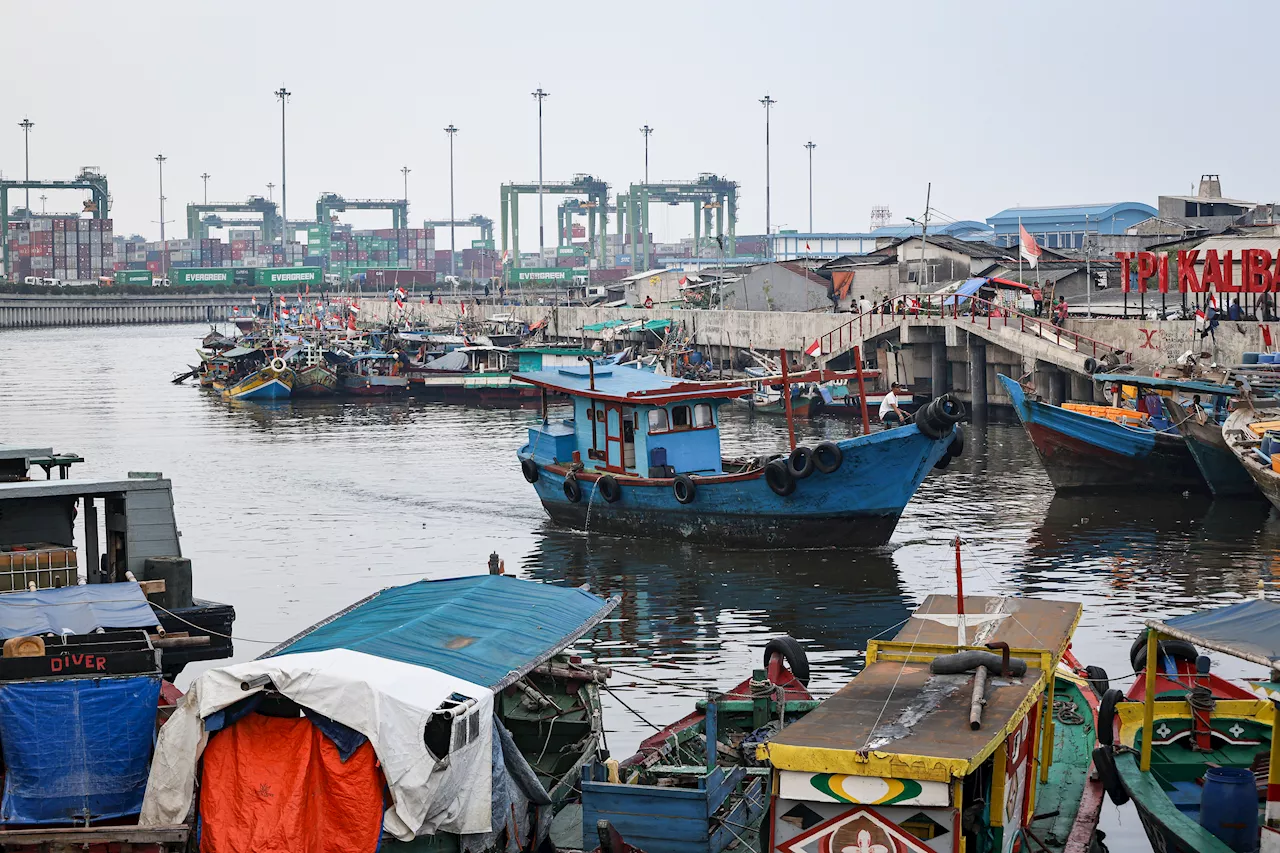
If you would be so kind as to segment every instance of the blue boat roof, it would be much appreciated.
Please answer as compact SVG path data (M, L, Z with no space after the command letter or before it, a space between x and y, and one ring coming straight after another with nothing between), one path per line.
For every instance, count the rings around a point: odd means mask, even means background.
M346 649L427 668L499 690L507 686L585 634L617 605L619 598L603 599L581 588L556 586L499 575L485 575L441 580L426 580L380 591L268 652L265 656Z
M1145 620L1148 626L1204 647L1267 666L1275 667L1280 661L1280 604L1265 600L1251 599L1222 607L1208 609L1166 620Z
M639 404L660 405L680 400L689 400L739 397L752 393L749 387L736 383L698 383L660 375L647 371L623 367L599 366L594 369L594 379L589 365L584 363L565 366L555 370L531 371L512 374L512 378L552 391L590 398Z
M1159 389L1178 390L1215 395L1235 395L1241 390L1234 386L1188 379L1142 376L1127 374L1105 373L1107 374L1096 374L1091 378L1100 382L1115 382Z

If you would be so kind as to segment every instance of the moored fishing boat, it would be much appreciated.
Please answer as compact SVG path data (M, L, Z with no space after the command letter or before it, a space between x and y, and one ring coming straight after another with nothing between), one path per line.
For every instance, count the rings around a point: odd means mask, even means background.
M1056 491L1166 488L1181 491L1207 491L1207 486L1183 439L1169 423L1162 430L1149 426L1147 417L1136 411L1113 407L1055 406L1029 398L1020 383L1008 376L998 375ZM1098 414L1079 410L1097 408Z
M406 393L408 386L407 378L401 371L400 357L396 354L378 351L357 354L349 358L344 364L340 376L340 386L343 392L359 396L396 396Z
M1280 473L1275 469L1274 454L1280 454L1280 442L1276 442L1273 432L1280 431L1280 405L1272 399L1263 404L1245 403L1227 417L1222 427L1223 440L1244 471L1273 506L1280 510Z
M294 363L295 377L293 388L293 395L301 397L327 397L338 393L338 377L336 368L330 362L323 347L311 341L305 341L301 347L291 352L288 359Z
M255 401L288 399L291 395L295 377L294 371L288 367L283 358L277 356L265 365L226 387L222 392L223 399L239 401Z
M585 365L515 375L544 392L543 421L529 430L529 442L517 452L521 467L553 522L590 531L701 542L733 548L806 548L844 545L877 546L887 542L905 506L932 467L943 467L964 448L958 423L964 416L963 406L949 396L936 399L909 426L808 447L793 447L789 456L765 452L756 457L725 460L720 454L719 407L751 390L736 383L695 383L623 367L598 369L590 361ZM573 400L575 418L561 422L550 421L545 404L546 394L565 394Z
M536 403L539 397L538 389L512 379L514 371L532 371L557 368L563 365L579 364L586 359L599 358L601 354L594 350L566 346L522 347L513 349L482 345L470 345L455 349L431 361L412 363L406 371L411 391L418 398L435 401L489 405L524 405Z
M1127 691L1109 690L1099 711L1099 746L1093 755L1100 778L1116 805L1133 802L1153 849L1181 853L1228 853L1238 851L1280 852L1280 717L1275 706L1280 697L1280 603L1250 600L1165 620L1146 619L1147 632L1131 648L1131 661L1139 677ZM1265 668L1262 680L1239 685L1210 672L1211 661L1200 649L1216 651ZM1261 821L1259 803L1265 801Z
M1094 742L1094 714L1082 680L1061 668L1082 609L1076 603L1019 598L965 597L961 610L955 596L930 595L892 640L869 642L864 670L810 714L782 731L758 750L774 769L767 853L804 853L866 851L905 853L1031 850L1085 852L1095 848L1101 791L1089 778L1090 750Z

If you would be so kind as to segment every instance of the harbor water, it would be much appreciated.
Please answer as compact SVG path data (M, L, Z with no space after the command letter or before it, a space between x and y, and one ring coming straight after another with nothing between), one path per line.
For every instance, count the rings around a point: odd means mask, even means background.
M87 459L74 476L117 476L126 471L159 471L173 480L183 554L194 559L196 595L235 604L236 660L247 659L378 588L414 580L484 572L490 552L499 554L511 574L623 596L614 617L578 644L582 652L616 669L605 702L610 749L616 757L630 754L643 736L681 716L707 688L728 688L749 674L769 637L790 633L809 651L815 694L828 695L859 669L867 640L892 631L927 594L955 592L954 537L962 538L965 593L1062 597L1085 605L1074 648L1081 661L1106 667L1116 685L1131 683L1128 649L1142 620L1273 591L1280 576L1280 526L1262 502L1218 502L1174 493L1056 497L1019 425L969 429L965 456L925 480L887 549L871 552L828 551L742 552L568 532L549 525L513 455L537 414L527 410L487 410L413 402L306 401L267 406L227 403L194 387L170 385L171 376L192 362L205 325L12 330L0 337L0 441L78 452ZM725 407L722 427L728 453L786 445L786 422ZM1106 805L1103 824L1114 850L1146 845L1135 814ZM820 419L797 425L800 441L845 437L855 428L850 421Z

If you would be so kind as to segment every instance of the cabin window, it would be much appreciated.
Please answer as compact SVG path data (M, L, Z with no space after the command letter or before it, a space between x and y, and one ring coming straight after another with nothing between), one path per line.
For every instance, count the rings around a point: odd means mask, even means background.
M713 426L713 421L712 408L710 404L702 403L695 405L693 409L694 423L694 428L705 428Z
M678 430L689 429L691 426L691 416L689 406L685 405L676 406L671 409L671 429Z
M648 427L650 433L665 432L669 430L667 410L660 408L655 408L648 411Z

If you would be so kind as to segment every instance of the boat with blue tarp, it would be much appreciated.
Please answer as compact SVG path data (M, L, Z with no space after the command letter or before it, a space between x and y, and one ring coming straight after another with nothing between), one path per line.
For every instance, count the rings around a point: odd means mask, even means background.
M380 591L306 630L253 661L207 671L194 681L184 701L161 731L142 810L143 826L181 821L194 805L205 849L274 849L313 853L323 850L494 851L538 849L552 834L552 821L568 801L577 799L580 768L601 753L604 735L598 692L609 672L570 653L569 646L601 622L619 602L586 591L493 574L413 583ZM273 796L244 798L243 791L271 790Z
M1087 404L1052 405L1031 397L1018 381L1006 375L997 374L1056 491L1073 491L1162 488L1199 492L1207 491L1207 484L1181 435L1162 412L1140 411L1117 406L1094 406Z
M963 449L963 406L949 394L926 405L910 425L838 441L825 441L812 448L794 445L789 455L766 451L755 457L727 459L721 456L720 407L753 391L739 382L691 382L626 368L599 368L590 364L518 374L513 377L543 390L543 421L528 429L528 442L517 452L522 470L553 522L574 528L620 535L664 538L742 548L800 548L884 545L907 504L931 468L944 466ZM545 406L548 394L566 394L573 402L573 418L552 421Z

